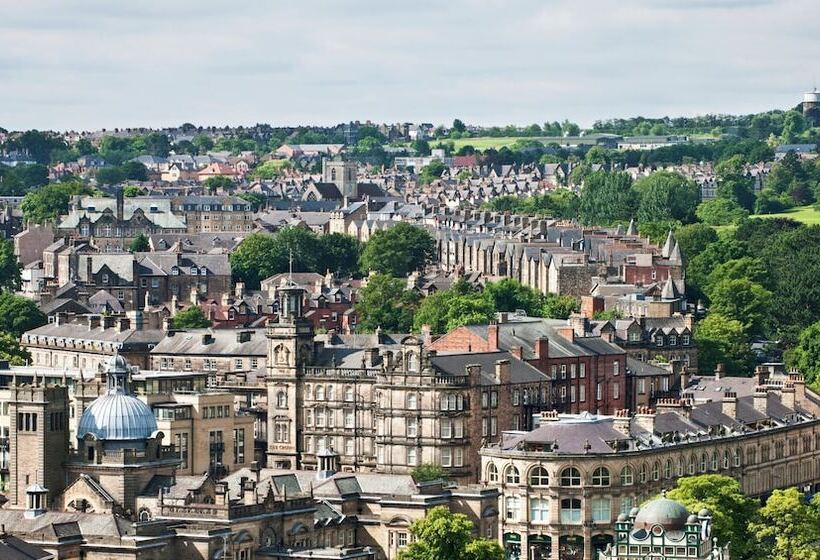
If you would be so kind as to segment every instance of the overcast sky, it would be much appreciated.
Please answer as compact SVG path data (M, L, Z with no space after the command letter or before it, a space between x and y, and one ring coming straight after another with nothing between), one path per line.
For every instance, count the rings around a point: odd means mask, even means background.
M474 124L525 124L569 118L588 126L597 118L753 112L794 106L820 76L820 0L332 0L262 1L168 0L158 1L0 0L0 126L7 128L85 129L183 124L331 124L352 120L450 123L455 116Z

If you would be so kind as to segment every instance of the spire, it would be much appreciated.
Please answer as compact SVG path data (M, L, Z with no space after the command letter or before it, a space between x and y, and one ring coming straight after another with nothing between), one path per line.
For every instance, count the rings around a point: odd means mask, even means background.
M673 247L676 242L675 238L671 229L670 229L664 245L662 251L661 256L668 259L672 251Z
M669 255L669 259L670 263L677 264L682 264L682 254L679 245L676 240L674 245Z
M626 232L626 235L630 236L634 236L638 235L637 228L635 223L634 218L631 218Z
M661 298L664 300L673 300L678 298L679 294L676 286L671 276L669 276L666 281L661 293Z

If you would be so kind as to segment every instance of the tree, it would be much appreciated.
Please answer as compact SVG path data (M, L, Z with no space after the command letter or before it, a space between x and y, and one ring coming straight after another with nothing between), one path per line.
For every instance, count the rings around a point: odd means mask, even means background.
M145 165L137 161L126 161L120 168L122 174L126 180L141 181L148 181L148 171Z
M579 218L586 225L607 225L618 222L628 222L634 211L635 205L635 193L632 188L632 180L628 174L621 172L610 173L603 171L596 171L587 176L584 181L584 186L581 192L579 208Z
M318 272L322 272L322 268L338 275L347 276L358 272L358 264L362 245L357 239L349 235L338 233L332 233L319 237L320 255L320 263Z
M280 176L284 170L289 169L291 165L287 160L281 160L271 159L261 164L254 169L251 174L252 177L262 180L272 180Z
M764 558L774 560L817 560L820 556L818 545L820 538L820 500L816 496L812 503L807 503L805 496L797 488L789 488L785 490L775 490L760 510L760 521L750 523L750 528L757 539Z
M139 187L135 185L126 185L123 189L123 196L126 198L131 198L143 195L144 191Z
M721 281L730 280L738 280L745 279L758 284L767 289L771 287L771 277L762 259L753 257L745 257L731 259L716 266L709 275L707 283L704 287L704 291L711 296L713 290Z
M398 277L404 277L413 271L420 270L435 257L435 241L428 231L401 221L395 226L385 230L377 231L366 244L361 256L361 268L363 272L373 271Z
M715 166L715 173L717 184L716 197L733 201L739 206L747 211L752 211L754 207L755 198L753 190L753 179L745 174L745 161L742 155L735 155L728 159L721 162Z
M410 530L415 539L399 553L399 560L460 560L464 559L475 560L503 560L505 554L498 543L482 539L473 539L473 523L463 514L451 512L446 506L436 506L429 511L426 516L412 523Z
M121 183L126 179L125 175L121 167L109 166L111 167L104 167L97 170L96 177L97 182L102 185L113 185Z
M14 246L12 241L7 239L0 239L0 290L15 291L19 289L21 284L21 266L14 252Z
M635 182L634 187L639 193L640 199L637 216L638 222L649 222L667 220L678 220L684 223L692 222L695 218L695 211L700 201L700 189L693 181L684 177L678 173L660 171L654 173Z
M47 318L38 308L36 304L30 299L7 292L2 292L0 295L0 331L8 333L17 338L27 331L43 325L47 323Z
M230 190L234 185L233 181L229 177L222 175L215 175L206 179L203 183L204 188L209 192L214 193L221 189L226 190Z
M299 272L319 272L322 255L320 245L315 234L310 230L300 227L286 227L273 235L254 233L247 237L229 257L234 278L243 281L249 288L254 289L260 285L261 280L275 274L288 271L290 266L290 258L293 257L293 270Z
M194 136L191 141L196 148L198 154L204 154L213 149L214 143L211 137L203 133L201 133Z
M732 375L747 376L751 375L754 362L744 326L740 321L712 312L702 321L698 324L694 334L699 350L699 370L704 373L711 373L719 363L723 363L728 373Z
M749 523L755 518L757 505L754 500L745 496L738 481L730 477L714 474L706 474L678 479L676 487L667 493L667 498L681 502L688 510L697 512L704 508L709 510L713 519L713 532L720 543L730 542L730 555L734 558L747 558L755 551L755 545L749 530Z
M161 157L168 157L170 150L170 142L167 135L160 133L153 132L143 137L146 152L150 155Z
M5 332L0 332L0 358L9 362L9 364L19 366L24 365L31 360L31 355L28 350L20 346L19 339L10 334Z
M354 307L358 315L358 327L363 332L374 332L378 327L387 332L409 332L413 323L413 316L418 306L419 296L415 291L405 290L405 282L384 274L374 274L368 277L367 285L359 291L359 300Z
M54 220L60 215L67 213L71 197L75 195L90 194L91 190L80 182L64 182L62 183L53 183L46 185L39 189L26 194L21 204L24 219L34 223L43 223Z
M717 226L730 225L740 221L748 216L749 212L732 199L722 198L717 198L703 202L699 204L696 211L697 217L705 223L711 226Z
M790 111L785 114L783 122L783 128L780 139L783 144L792 144L796 142L797 138L806 128L806 123L802 114L797 111Z
M813 384L820 379L820 320L805 328L800 334L792 355L793 363L803 374L809 384Z
M462 133L466 131L466 127L464 123L460 119L456 118L453 122L452 125L452 129L457 132Z
M428 165L423 168L419 174L418 181L420 185L426 185L440 178L445 169L444 163L437 159L433 159Z
M258 211L266 206L267 202L267 197L263 194L256 192L252 192L248 191L242 193L237 196L246 201L251 203L251 207L254 212L258 212Z
M146 252L150 250L150 245L148 237L143 233L139 233L131 242L129 246L129 251L133 253L142 252Z
M504 312L512 312L520 309L525 311L529 316L539 315L543 303L540 295L531 288L523 285L511 278L505 278L496 282L489 282L485 285L483 295L492 306L495 311Z
M546 318L561 319L566 319L572 314L580 311L580 302L578 298L571 296L563 296L550 293L545 296L543 302L539 315Z
M176 313L172 320L172 328L179 329L206 328L212 326L212 322L207 318L201 308L197 306L191 306Z
M740 322L743 326L746 333L750 335L763 335L764 322L768 319L772 293L757 283L745 278L726 278L713 285L709 294L711 303L710 312L715 313Z
M561 132L563 136L578 136L580 133L580 128L577 124L573 123L568 120L564 120L561 124Z
M440 465L431 463L422 463L413 469L412 474L413 478L417 483L424 482L428 482L436 480L446 480L447 477L446 472Z

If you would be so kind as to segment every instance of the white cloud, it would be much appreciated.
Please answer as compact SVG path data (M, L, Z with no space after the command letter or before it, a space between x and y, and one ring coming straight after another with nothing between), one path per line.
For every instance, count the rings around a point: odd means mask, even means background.
M187 121L209 124L270 122L274 124L333 123L351 119L450 121L456 116L474 122L498 124L540 122L568 117L589 124L593 119L617 116L745 112L792 106L820 73L820 37L816 32L820 6L815 0L466 0L399 2L368 0L280 2L242 0L228 4L211 0L151 0L134 3L71 0L62 2L25 2L3 6L0 28L0 126L12 128L82 128L176 124Z

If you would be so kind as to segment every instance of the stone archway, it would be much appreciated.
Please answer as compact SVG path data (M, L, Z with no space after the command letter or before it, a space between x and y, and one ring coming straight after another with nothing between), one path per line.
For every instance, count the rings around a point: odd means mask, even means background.
M533 535L528 537L529 560L550 560L552 553L552 540L550 536L544 535Z
M566 535L559 538L559 560L583 560L584 556L584 540L582 535Z

